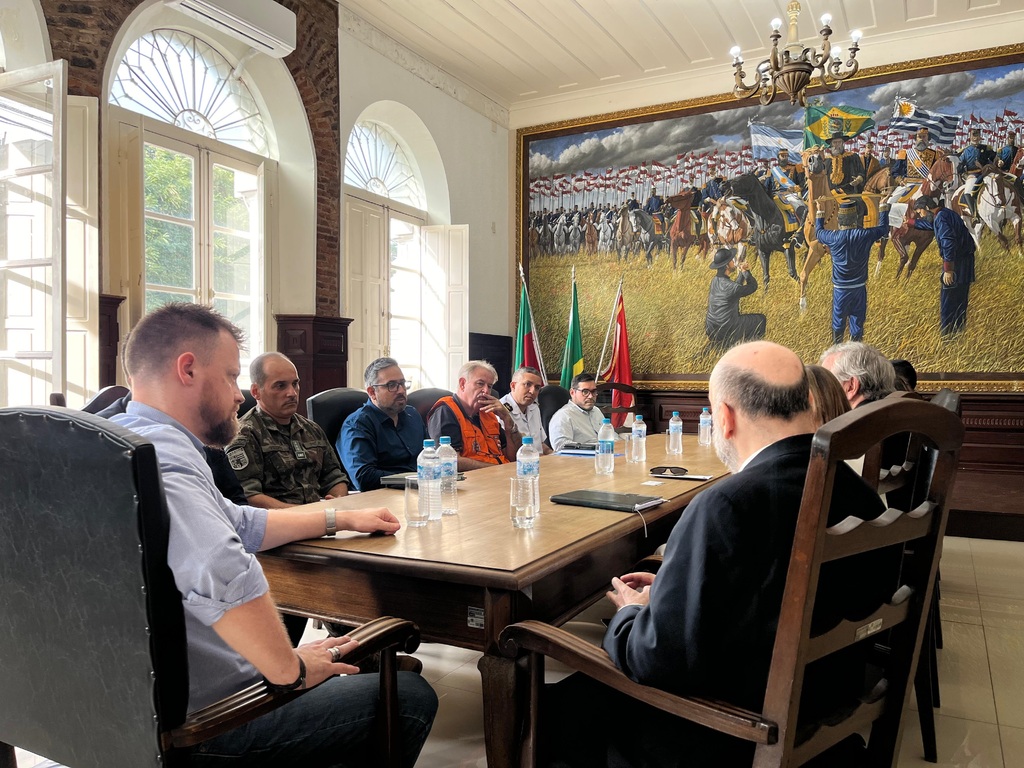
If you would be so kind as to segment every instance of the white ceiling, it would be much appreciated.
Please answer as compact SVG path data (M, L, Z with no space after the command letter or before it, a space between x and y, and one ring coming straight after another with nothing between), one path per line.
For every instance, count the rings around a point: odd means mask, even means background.
M771 18L785 18L786 0L339 0L340 5L426 60L510 111L639 87L649 88L678 79L705 78L703 93L724 92L731 87L730 47L740 45L745 59L755 62L767 55ZM936 39L949 38L953 51L985 47L986 30L996 30L997 44L1024 40L1024 0L803 0L799 31L805 44L817 38L821 13L832 13L833 42L848 47L850 29L863 31L861 59L865 66L906 60ZM680 97L666 85L664 102ZM975 29L970 45L963 45L963 36ZM706 78L714 78L714 86L708 89Z

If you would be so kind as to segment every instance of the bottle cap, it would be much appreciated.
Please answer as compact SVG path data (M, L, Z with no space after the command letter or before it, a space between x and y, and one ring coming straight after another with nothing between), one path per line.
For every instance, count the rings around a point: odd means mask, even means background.
M450 445L451 443L451 438L448 436L440 436L439 441L440 445Z
M433 439L425 439L423 442L423 447L426 448L433 448L435 444Z
M679 412L677 411L673 411L672 413L673 417L677 417L679 416Z
M635 422L641 422L643 421L643 417L641 414L637 414L634 419Z
M528 435L522 438L522 443L525 445L532 445L533 441L533 437Z
M603 424L610 424L611 422L610 418L604 418L603 420Z

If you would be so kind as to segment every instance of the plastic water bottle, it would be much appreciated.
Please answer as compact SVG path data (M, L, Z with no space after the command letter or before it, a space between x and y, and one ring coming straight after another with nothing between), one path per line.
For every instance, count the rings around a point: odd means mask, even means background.
M595 472L600 475L611 475L614 471L614 449L615 433L609 418L605 418L598 434L598 443L595 455Z
M539 512L540 506L539 477L540 471L540 454L534 445L532 436L523 436L522 444L517 453L517 477L534 477L534 509Z
M681 456L683 452L682 438L683 430L683 424L678 411L673 411L669 424L668 441L667 454L677 456Z
M421 511L425 508L428 512L428 520L438 520L442 517L441 498L441 471L440 462L432 439L423 440L423 449L417 458L418 501Z
M632 444L633 458L635 462L646 462L646 445L647 425L643 420L643 416L638 414L635 417L632 427Z
M458 514L457 480L458 469L457 471L458 454L451 446L451 437L443 436L439 439L440 445L436 452L440 462L441 478L441 510L443 516Z
M698 443L703 446L710 446L712 443L712 430L713 426L712 417L708 407L704 407L699 418L698 439Z

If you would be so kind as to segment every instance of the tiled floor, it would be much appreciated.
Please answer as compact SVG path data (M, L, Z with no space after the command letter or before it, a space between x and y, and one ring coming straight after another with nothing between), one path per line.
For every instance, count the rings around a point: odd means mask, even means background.
M951 768L1024 768L1024 543L946 538L942 563L942 615L945 646L940 653L940 687L942 706L936 713L939 765ZM476 668L477 653L447 646L423 645L416 655L424 662L423 676L433 684L441 701L437 719L417 766L421 768L476 768L485 766L479 674ZM899 767L904 768L933 765L923 761L917 714L909 711L905 723L905 734ZM600 624L576 622L576 631L600 641ZM49 765L19 751L19 768Z

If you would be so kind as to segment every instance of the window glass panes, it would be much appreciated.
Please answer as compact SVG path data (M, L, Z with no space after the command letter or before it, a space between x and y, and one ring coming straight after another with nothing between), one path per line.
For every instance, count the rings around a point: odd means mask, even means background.
M248 232L250 228L249 206L255 204L258 187L258 178L252 174L215 164L213 168L213 221L215 226Z
M345 183L406 204L419 209L426 209L426 201L419 172L396 136L382 124L368 121L355 124L350 135L346 155L344 178Z
M164 291L147 290L145 311L147 312L169 303L179 302L194 303L195 298L187 294Z
M196 288L194 262L194 228L189 225L159 220L147 217L145 224L146 254L146 284L187 289Z
M144 190L146 211L186 220L193 220L194 181L195 171L193 158L188 155L146 143L144 150Z
M214 260L213 264L214 290L219 293L249 294L251 265L250 260L250 238L219 232L214 232Z
M213 302L214 308L243 331L247 340L252 338L252 320L251 301L244 299L234 299L216 298Z

